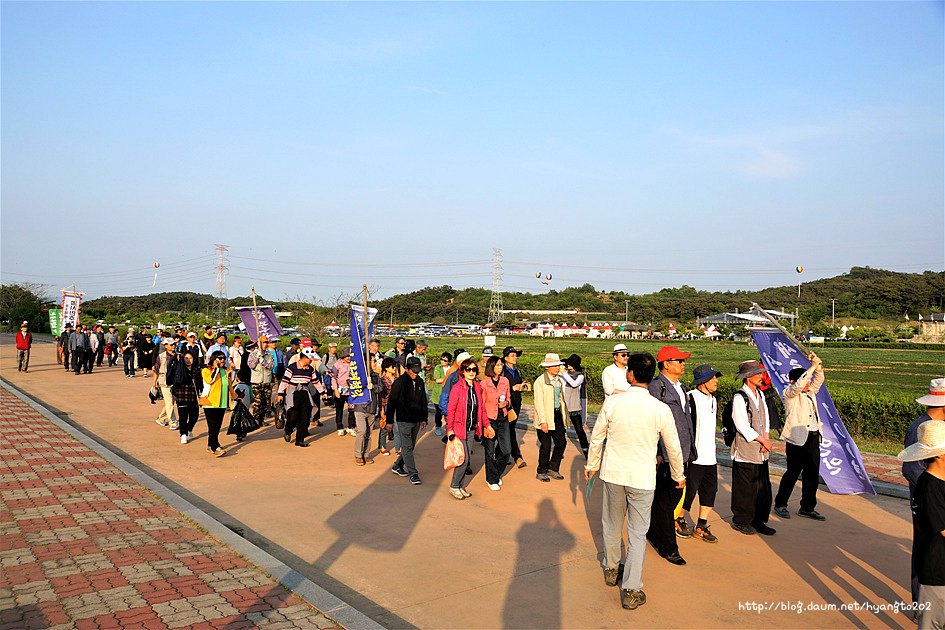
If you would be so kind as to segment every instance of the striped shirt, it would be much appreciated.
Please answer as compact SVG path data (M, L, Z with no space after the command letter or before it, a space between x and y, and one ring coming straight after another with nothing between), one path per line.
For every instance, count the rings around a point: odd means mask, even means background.
M303 368L296 362L287 367L279 386L278 392L283 393L291 386L295 389L309 385L313 382L314 370L311 364L307 367Z

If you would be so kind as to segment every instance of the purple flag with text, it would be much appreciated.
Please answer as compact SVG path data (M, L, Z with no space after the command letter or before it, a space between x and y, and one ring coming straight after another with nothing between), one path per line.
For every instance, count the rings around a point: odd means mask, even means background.
M847 431L835 407L825 383L815 396L822 425L822 432L820 473L831 492L837 494L876 493L865 470L857 447ZM767 369L778 394L783 397L783 389L791 383L787 374L794 368L808 369L811 364L807 358L784 333L775 328L752 328L751 332L758 349L763 364Z
M283 334L282 328L271 306L260 306L255 309L258 314L258 335L257 334L257 324L254 315L254 306L247 306L245 307L235 307L248 334L253 342L258 342L258 336L263 336L270 338Z

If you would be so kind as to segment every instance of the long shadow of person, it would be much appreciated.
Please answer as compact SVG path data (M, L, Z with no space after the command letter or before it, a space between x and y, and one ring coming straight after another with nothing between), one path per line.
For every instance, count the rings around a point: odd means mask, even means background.
M569 483L572 505L582 506L588 524L588 528L593 538L599 559L602 559L603 547L601 516L601 501L588 498L586 490L587 486L584 480L584 461L575 457L570 468ZM592 487L592 497L596 494Z
M518 549L513 580L509 584L503 612L503 628L556 628L561 626L561 589L560 558L574 546L574 536L561 524L551 499L545 498L538 504L536 521L524 523L516 534Z

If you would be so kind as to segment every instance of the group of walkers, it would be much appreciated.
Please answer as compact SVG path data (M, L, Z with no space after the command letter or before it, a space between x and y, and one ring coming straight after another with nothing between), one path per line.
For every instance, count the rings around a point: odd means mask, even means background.
M202 407L207 424L207 451L218 457L227 454L218 441L226 410L234 408L228 431L238 442L273 419L287 441L306 448L310 425L321 426L321 409L333 410L338 436L354 436L354 464L374 464L373 454L395 457L390 471L421 485L414 452L433 402L435 434L457 454L448 491L457 501L470 497L471 460L476 441L482 445L486 487L499 492L509 468L526 468L516 433L523 392L533 391L533 422L539 444L536 480L544 483L565 478L560 472L569 424L586 459L585 478L590 485L598 477L602 484L603 573L606 586L620 586L621 606L633 610L646 602L641 575L647 540L670 564L686 565L677 542L688 537L717 544L709 523L718 489L716 446L718 371L706 363L692 369L691 390L682 383L691 354L666 345L657 354L631 353L622 342L613 348L613 362L601 375L605 398L589 439L587 435L587 386L579 355L546 354L539 366L545 370L532 382L525 381L516 363L523 352L510 345L499 356L486 346L478 359L462 348L440 354L435 365L427 361L427 342L401 338L384 354L377 339L368 343L369 382L362 385L367 398L351 404L348 397L354 376L349 350L332 342L322 357L318 341L294 338L283 352L275 338L246 343L208 330L201 335L181 330L151 335L144 329L120 339L114 328L79 326L65 331L58 341L60 362L76 374L91 372L94 365L115 365L121 352L128 377L137 369L153 374L152 402L163 402L157 423L179 432L181 444L188 444ZM722 408L723 436L732 453L731 527L742 535L776 535L768 521L771 510L784 521L792 518L787 505L799 477L802 485L799 516L820 522L826 519L816 510L822 428L816 397L825 380L822 360L810 352L810 367L791 369L783 394L783 422L775 401L778 396L763 365L757 360L742 361L735 376L743 385ZM945 379L934 379L928 394L916 400L929 408L907 432L903 474L908 479L914 517L912 592L919 628L942 628L945 608ZM782 431L787 467L775 496L769 474L772 429ZM28 369L30 337L25 323L17 337L20 370ZM698 496L699 517L688 517ZM621 553L624 523L627 536L626 553Z

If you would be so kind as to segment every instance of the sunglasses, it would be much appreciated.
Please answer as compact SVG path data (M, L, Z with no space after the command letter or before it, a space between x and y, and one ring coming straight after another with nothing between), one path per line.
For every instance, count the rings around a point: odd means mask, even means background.
M669 362L685 363L686 361L686 359L670 359L666 361Z
M629 356L628 353L619 353L614 356L623 357L627 357Z
M474 368L467 368L463 371L466 372L478 373L478 369Z

